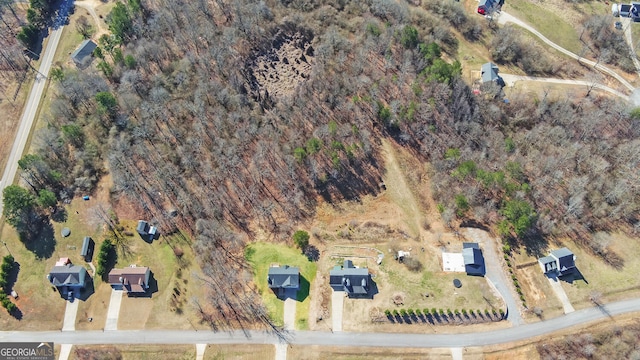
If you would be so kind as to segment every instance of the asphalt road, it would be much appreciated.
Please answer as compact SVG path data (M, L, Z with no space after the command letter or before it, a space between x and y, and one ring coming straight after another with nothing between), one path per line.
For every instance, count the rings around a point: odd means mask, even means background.
M455 334L417 334L346 332L292 331L288 333L289 344L296 345L398 347L430 348L484 346L524 340L576 326L605 320L615 315L640 311L640 298L612 303L604 306L584 309L557 318L530 324L525 324L515 327L486 332ZM51 331L0 331L0 342L29 342L52 341L56 343L81 345L92 344L260 344L276 344L281 342L277 337L262 331L250 331L246 333L241 331L225 332L170 330L119 330L115 331L77 331L73 332Z
M47 79L56 50L63 31L63 26L59 26L55 30L51 30L46 48L42 57L42 61L31 90L21 118L19 128L4 171L0 183L0 191L12 184L16 177L18 169L18 161L23 155L35 118L36 114L46 83ZM0 196L0 215L3 210L2 196Z

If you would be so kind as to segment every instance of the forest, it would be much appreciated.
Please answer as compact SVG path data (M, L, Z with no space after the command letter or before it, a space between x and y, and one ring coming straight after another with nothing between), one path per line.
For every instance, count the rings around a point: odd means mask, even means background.
M214 1L144 0L117 4L107 20L113 36L101 39L97 71L66 70L59 76L47 126L35 137L38 153L21 167L35 194L46 188L62 200L92 189L103 174L112 175L114 199L131 203L159 224L163 234L183 230L194 237L209 296L195 303L203 319L214 328L271 326L256 290L246 283L251 271L243 257L243 249L258 226L279 239L288 239L299 225L313 216L318 202L358 201L362 196L379 193L383 167L379 153L380 139L387 138L407 148L428 165L434 196L443 219L452 228L471 222L494 228L512 245L537 254L552 240L569 236L620 267L619 259L591 235L596 231L640 231L640 114L614 99L592 95L581 98L556 99L515 94L506 104L495 90L476 96L460 76L460 63L455 61L459 37L474 41L499 31L467 13L459 3L428 0L417 6L394 0L347 1L343 0L218 0ZM512 56L503 61L520 61Z

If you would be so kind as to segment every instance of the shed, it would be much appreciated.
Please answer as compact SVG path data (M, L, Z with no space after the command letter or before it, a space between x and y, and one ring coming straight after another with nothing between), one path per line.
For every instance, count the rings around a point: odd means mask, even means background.
M85 236L83 240L83 242L80 255L86 260L84 261L90 262L91 260L91 255L92 257L94 243L91 237L87 236Z
M146 236L150 233L148 233L149 229L149 223L143 220L139 220L136 230L141 236Z
M83 41L77 49L72 53L71 57L75 64L79 67L84 67L88 65L91 61L93 52L97 46L97 44L89 39Z

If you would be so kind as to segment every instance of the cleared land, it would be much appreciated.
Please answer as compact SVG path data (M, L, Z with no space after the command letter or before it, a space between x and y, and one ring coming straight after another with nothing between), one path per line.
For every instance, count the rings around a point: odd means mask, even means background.
M208 345L204 355L204 360L219 360L223 359L227 360L252 360L273 359L275 354L275 350L273 345Z
M110 345L103 345L99 346L74 346L69 359L72 360L95 359L111 359L134 360L190 360L195 359L196 353L195 346L181 345L166 345L160 346L138 345L118 345L117 347Z

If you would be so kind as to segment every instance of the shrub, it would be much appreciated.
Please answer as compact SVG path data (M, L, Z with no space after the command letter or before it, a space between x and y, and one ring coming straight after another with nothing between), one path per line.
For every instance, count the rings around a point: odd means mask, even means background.
M454 312L455 315L459 315L460 313L461 312L457 309L455 309Z
M432 308L431 310L431 314L436 315L439 313L437 311L436 308Z
M466 316L467 314L467 310L466 309L462 309L461 312L462 314Z
M420 309L416 309L415 311L415 315L418 316L422 315L422 311Z
M387 317L390 317L392 314L392 312L388 309L387 308L384 312Z
M399 314L399 313L397 309L394 309L392 313L393 313L394 316L398 316Z
M407 314L411 316L413 316L415 313L413 309L411 308L410 307L407 311Z
M405 317L407 315L407 311L404 309L400 309L399 313L400 313L401 316Z
M294 233L293 238L294 242L298 248L299 247L302 251L303 250L308 246L310 237L309 235L306 231L302 230L299 230Z
M408 269L413 272L419 272L422 270L423 266L421 262L417 259L412 257L404 257L403 262Z

